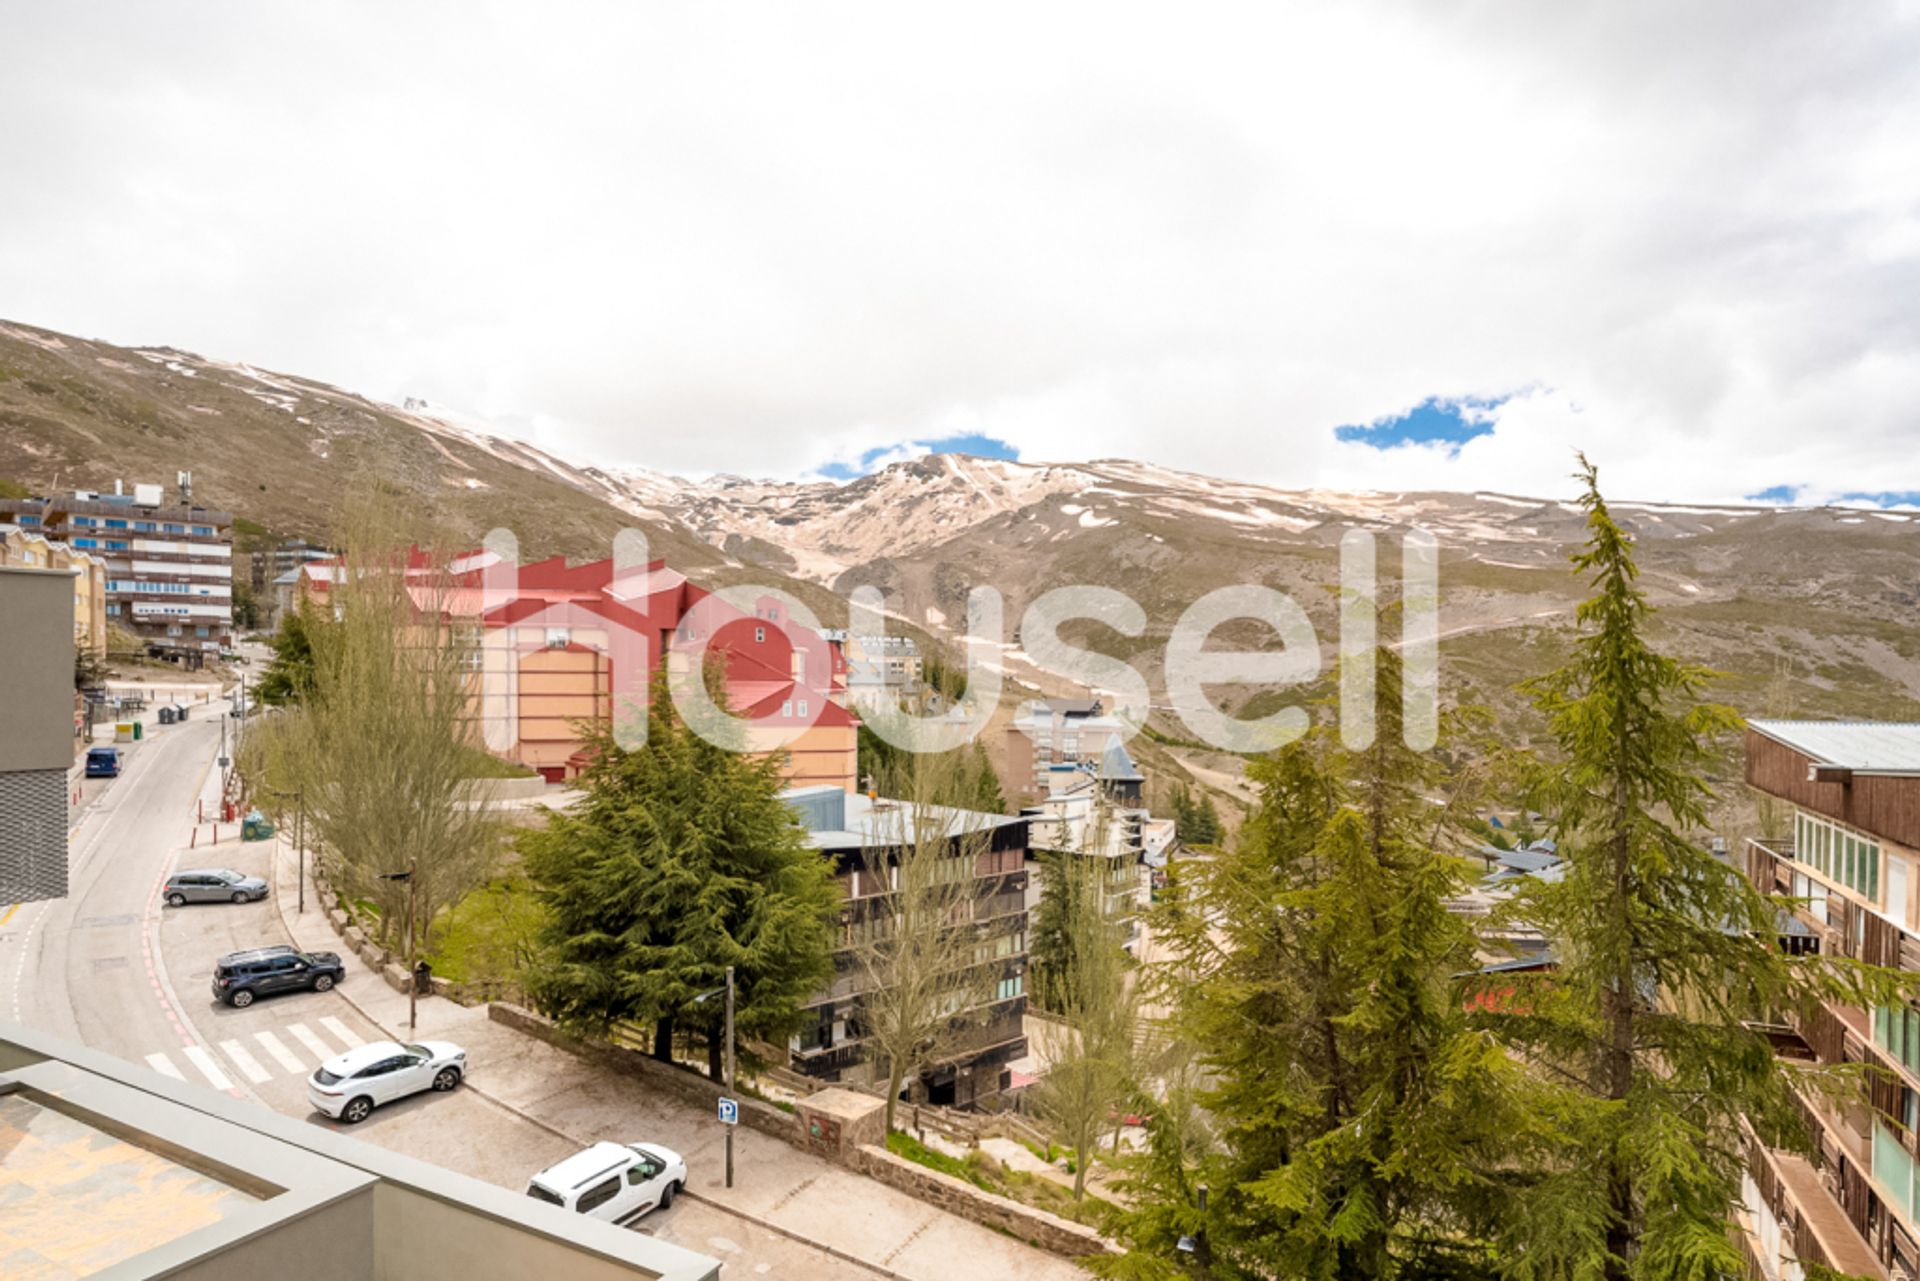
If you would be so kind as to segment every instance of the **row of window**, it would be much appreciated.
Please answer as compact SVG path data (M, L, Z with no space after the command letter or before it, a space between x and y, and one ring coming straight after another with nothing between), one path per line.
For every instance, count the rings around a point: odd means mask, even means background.
M101 518L77 515L71 518L75 527L117 530L131 529L138 532L162 532L172 534L190 534L203 537L212 537L215 533L214 527L199 525L188 526L180 523L144 521L130 521L119 518ZM30 519L30 523L39 523L36 517ZM22 523L29 523L29 518L22 517Z
M82 549L99 549L102 545L101 540L93 538L76 538L71 541L74 547ZM104 543L104 547L109 550L127 550L129 546L128 541L108 539Z
M173 582L157 582L138 580L108 580L106 587L109 592L138 592L163 594L213 596L217 593L211 585Z
M1874 904L1880 902L1881 852L1879 843L1819 816L1800 811L1795 815L1794 858L1833 881L1854 890Z

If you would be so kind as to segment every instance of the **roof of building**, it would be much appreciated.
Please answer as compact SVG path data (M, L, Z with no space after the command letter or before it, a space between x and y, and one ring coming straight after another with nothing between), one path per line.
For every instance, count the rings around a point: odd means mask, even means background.
M1920 776L1920 723L1756 720L1747 722L1752 729L1820 763L1851 769L1857 772Z
M795 810L813 846L824 849L877 848L906 844L922 833L950 836L986 832L1028 821L1022 818L945 806L923 805L852 793L830 784L790 789L781 794Z
M1144 782L1144 777L1120 740L1116 738L1108 744L1096 773L1098 779L1109 782Z

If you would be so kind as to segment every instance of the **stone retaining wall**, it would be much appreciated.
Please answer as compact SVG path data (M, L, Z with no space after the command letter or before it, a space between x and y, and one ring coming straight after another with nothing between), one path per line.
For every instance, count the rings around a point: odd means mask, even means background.
M621 1046L588 1041L563 1031L550 1019L506 1002L495 1002L488 1005L489 1018L622 1074L642 1077L710 1113L717 1111L716 1101L727 1093L722 1085L696 1073L660 1061L640 1051ZM794 1115L761 1099L743 1095L738 1098L741 1125L803 1147L805 1138Z
M850 1150L847 1164L860 1173L966 1219L999 1230L1053 1253L1075 1258L1120 1252L1093 1229L987 1191L967 1182L895 1155L879 1147L867 1145Z

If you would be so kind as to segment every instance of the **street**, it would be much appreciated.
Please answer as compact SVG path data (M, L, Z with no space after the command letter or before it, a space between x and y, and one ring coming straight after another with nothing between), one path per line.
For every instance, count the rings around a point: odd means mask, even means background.
M344 950L309 891L307 913L296 915L293 855L276 841L240 843L236 824L225 824L214 846L212 825L194 823L199 801L211 816L221 724L211 715L161 730L132 748L120 779L87 781L80 819L72 831L69 897L0 911L0 968L7 1018L76 1040L181 1081L252 1100L282 1113L518 1191L531 1174L596 1139L663 1141L689 1158L691 1194L635 1223L635 1229L721 1258L733 1270L769 1277L901 1276L921 1281L1006 1275L1058 1279L1086 1275L1076 1266L887 1189L757 1133L740 1134L740 1179L727 1191L719 1176L720 1135L711 1117L488 1021L486 1014L437 999L422 1002L419 1039L451 1039L469 1050L471 1082L447 1094L426 1093L386 1105L358 1126L344 1126L310 1109L305 1080L317 1064L354 1046L406 1031L406 1000ZM282 993L237 1010L214 998L210 986L215 961L228 952L283 943L344 953L348 976L335 991ZM160 890L169 874L202 866L265 877L275 889L264 902L163 905Z

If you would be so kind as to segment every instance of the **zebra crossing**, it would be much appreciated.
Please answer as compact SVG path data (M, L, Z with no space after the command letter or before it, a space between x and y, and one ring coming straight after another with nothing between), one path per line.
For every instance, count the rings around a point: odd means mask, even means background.
M317 1018L318 1030L301 1021L270 1030L255 1031L246 1039L238 1036L216 1042L214 1051L196 1044L145 1055L145 1062L155 1071L179 1082L204 1083L223 1092L235 1089L235 1075L254 1085L267 1083L277 1074L305 1077L322 1062L366 1043L366 1039L347 1026L340 1018L328 1015Z

